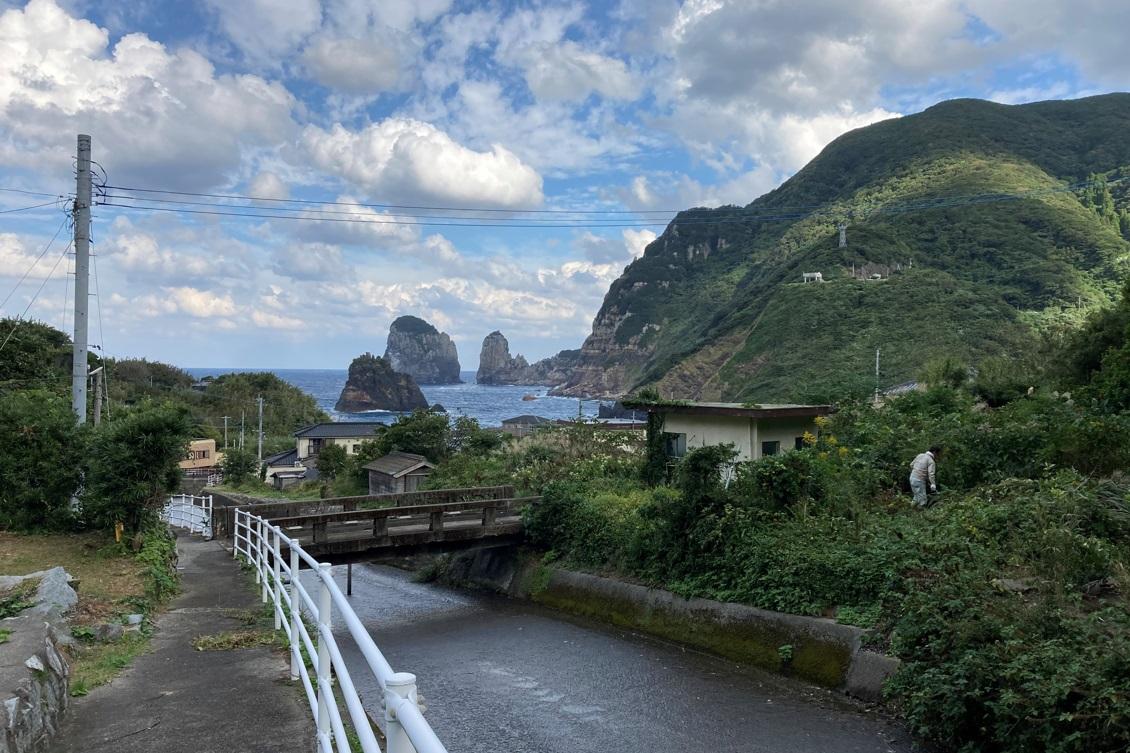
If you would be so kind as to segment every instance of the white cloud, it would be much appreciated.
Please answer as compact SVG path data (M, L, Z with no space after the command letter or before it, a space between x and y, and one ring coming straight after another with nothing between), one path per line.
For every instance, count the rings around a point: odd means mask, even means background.
M205 0L205 4L216 14L220 28L248 58L258 63L268 63L294 50L303 40L320 26L322 14L319 0Z
M163 287L164 295L154 303L151 296L149 301L162 311L168 313L175 311L199 318L208 318L232 316L238 313L239 309L230 295L217 293L188 286Z
M487 151L475 151L463 146L431 124L405 118L389 118L358 131L351 131L338 123L328 131L309 125L302 134L302 145L310 160L317 166L391 203L418 200L461 202L476 206L486 205L517 208L540 204L543 199L541 177L512 152L496 143Z
M273 146L292 134L292 95L282 86L251 75L218 74L206 58L189 49L168 50L142 33L127 34L110 49L108 33L89 21L73 18L52 0L31 0L24 9L9 9L0 16L0 162L38 171L69 172L75 148L73 129L59 127L61 123L76 123L92 135L94 158L111 169L113 181L120 185L157 185L174 188L214 186L239 166L245 148L258 145Z
M346 264L341 250L335 246L323 243L288 244L277 249L274 253L273 271L278 275L296 279L319 280L339 278L352 273L350 267Z
M639 87L623 61L591 51L585 50L573 42L567 41L556 45L542 44L529 46L523 53L526 80L534 94L540 99L579 100L594 92L611 99L634 99L639 93Z
M251 196L269 199L287 199L290 195L289 187L279 175L270 171L261 171L251 181L248 189Z
M411 58L412 48L402 51L395 36L374 34L364 38L325 36L319 36L303 51L302 60L311 77L325 86L351 94L370 95L395 88L402 77L401 62L403 57Z
M258 310L253 310L250 315L250 319L253 324L258 327L271 329L290 330L295 330L303 328L303 323L300 319Z

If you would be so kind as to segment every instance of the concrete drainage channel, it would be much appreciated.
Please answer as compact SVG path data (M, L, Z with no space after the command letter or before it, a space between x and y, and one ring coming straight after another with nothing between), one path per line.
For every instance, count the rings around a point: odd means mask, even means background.
M72 639L62 615L77 603L77 594L70 584L70 577L60 566L52 569L23 576L0 576L0 591L7 591L28 580L39 580L34 605L14 617L0 620L0 628L8 634L7 642L0 646L0 753L26 753L43 751L58 728L58 721L68 705L69 666L62 650Z
M571 613L660 637L829 688L866 701L880 700L884 682L899 668L899 660L864 648L866 630L827 619L792 615L706 599L682 597L670 592L589 574L543 566L535 560L521 558L512 547L484 548L455 556L445 565L442 581L483 587Z

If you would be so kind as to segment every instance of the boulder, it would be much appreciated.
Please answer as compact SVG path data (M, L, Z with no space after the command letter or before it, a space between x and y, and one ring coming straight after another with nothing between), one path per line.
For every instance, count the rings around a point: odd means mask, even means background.
M386 359L366 353L354 359L349 368L348 380L335 406L335 410L351 413L378 410L404 412L428 408L428 403L417 383L411 376L395 371Z

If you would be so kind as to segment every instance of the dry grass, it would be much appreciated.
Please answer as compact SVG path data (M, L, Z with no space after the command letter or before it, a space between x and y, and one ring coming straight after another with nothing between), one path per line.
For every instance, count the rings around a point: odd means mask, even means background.
M111 616L124 610L123 600L144 595L145 589L141 564L116 546L112 538L102 533L23 535L0 532L0 574L22 575L62 565L78 582L79 603L72 617L73 624L86 625L105 621Z

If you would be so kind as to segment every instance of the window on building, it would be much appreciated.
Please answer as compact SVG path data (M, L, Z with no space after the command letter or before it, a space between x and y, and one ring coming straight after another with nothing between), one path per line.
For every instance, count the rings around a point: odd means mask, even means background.
M357 454L360 450L361 449L361 445L357 443L356 443L352 445L352 452L353 454Z
M803 435L795 438L795 449L799 450L804 448L805 444Z
M761 444L761 456L766 456L777 455L780 451L780 441L763 441Z
M680 458L686 455L686 433L674 433L664 432L665 454L670 457Z

